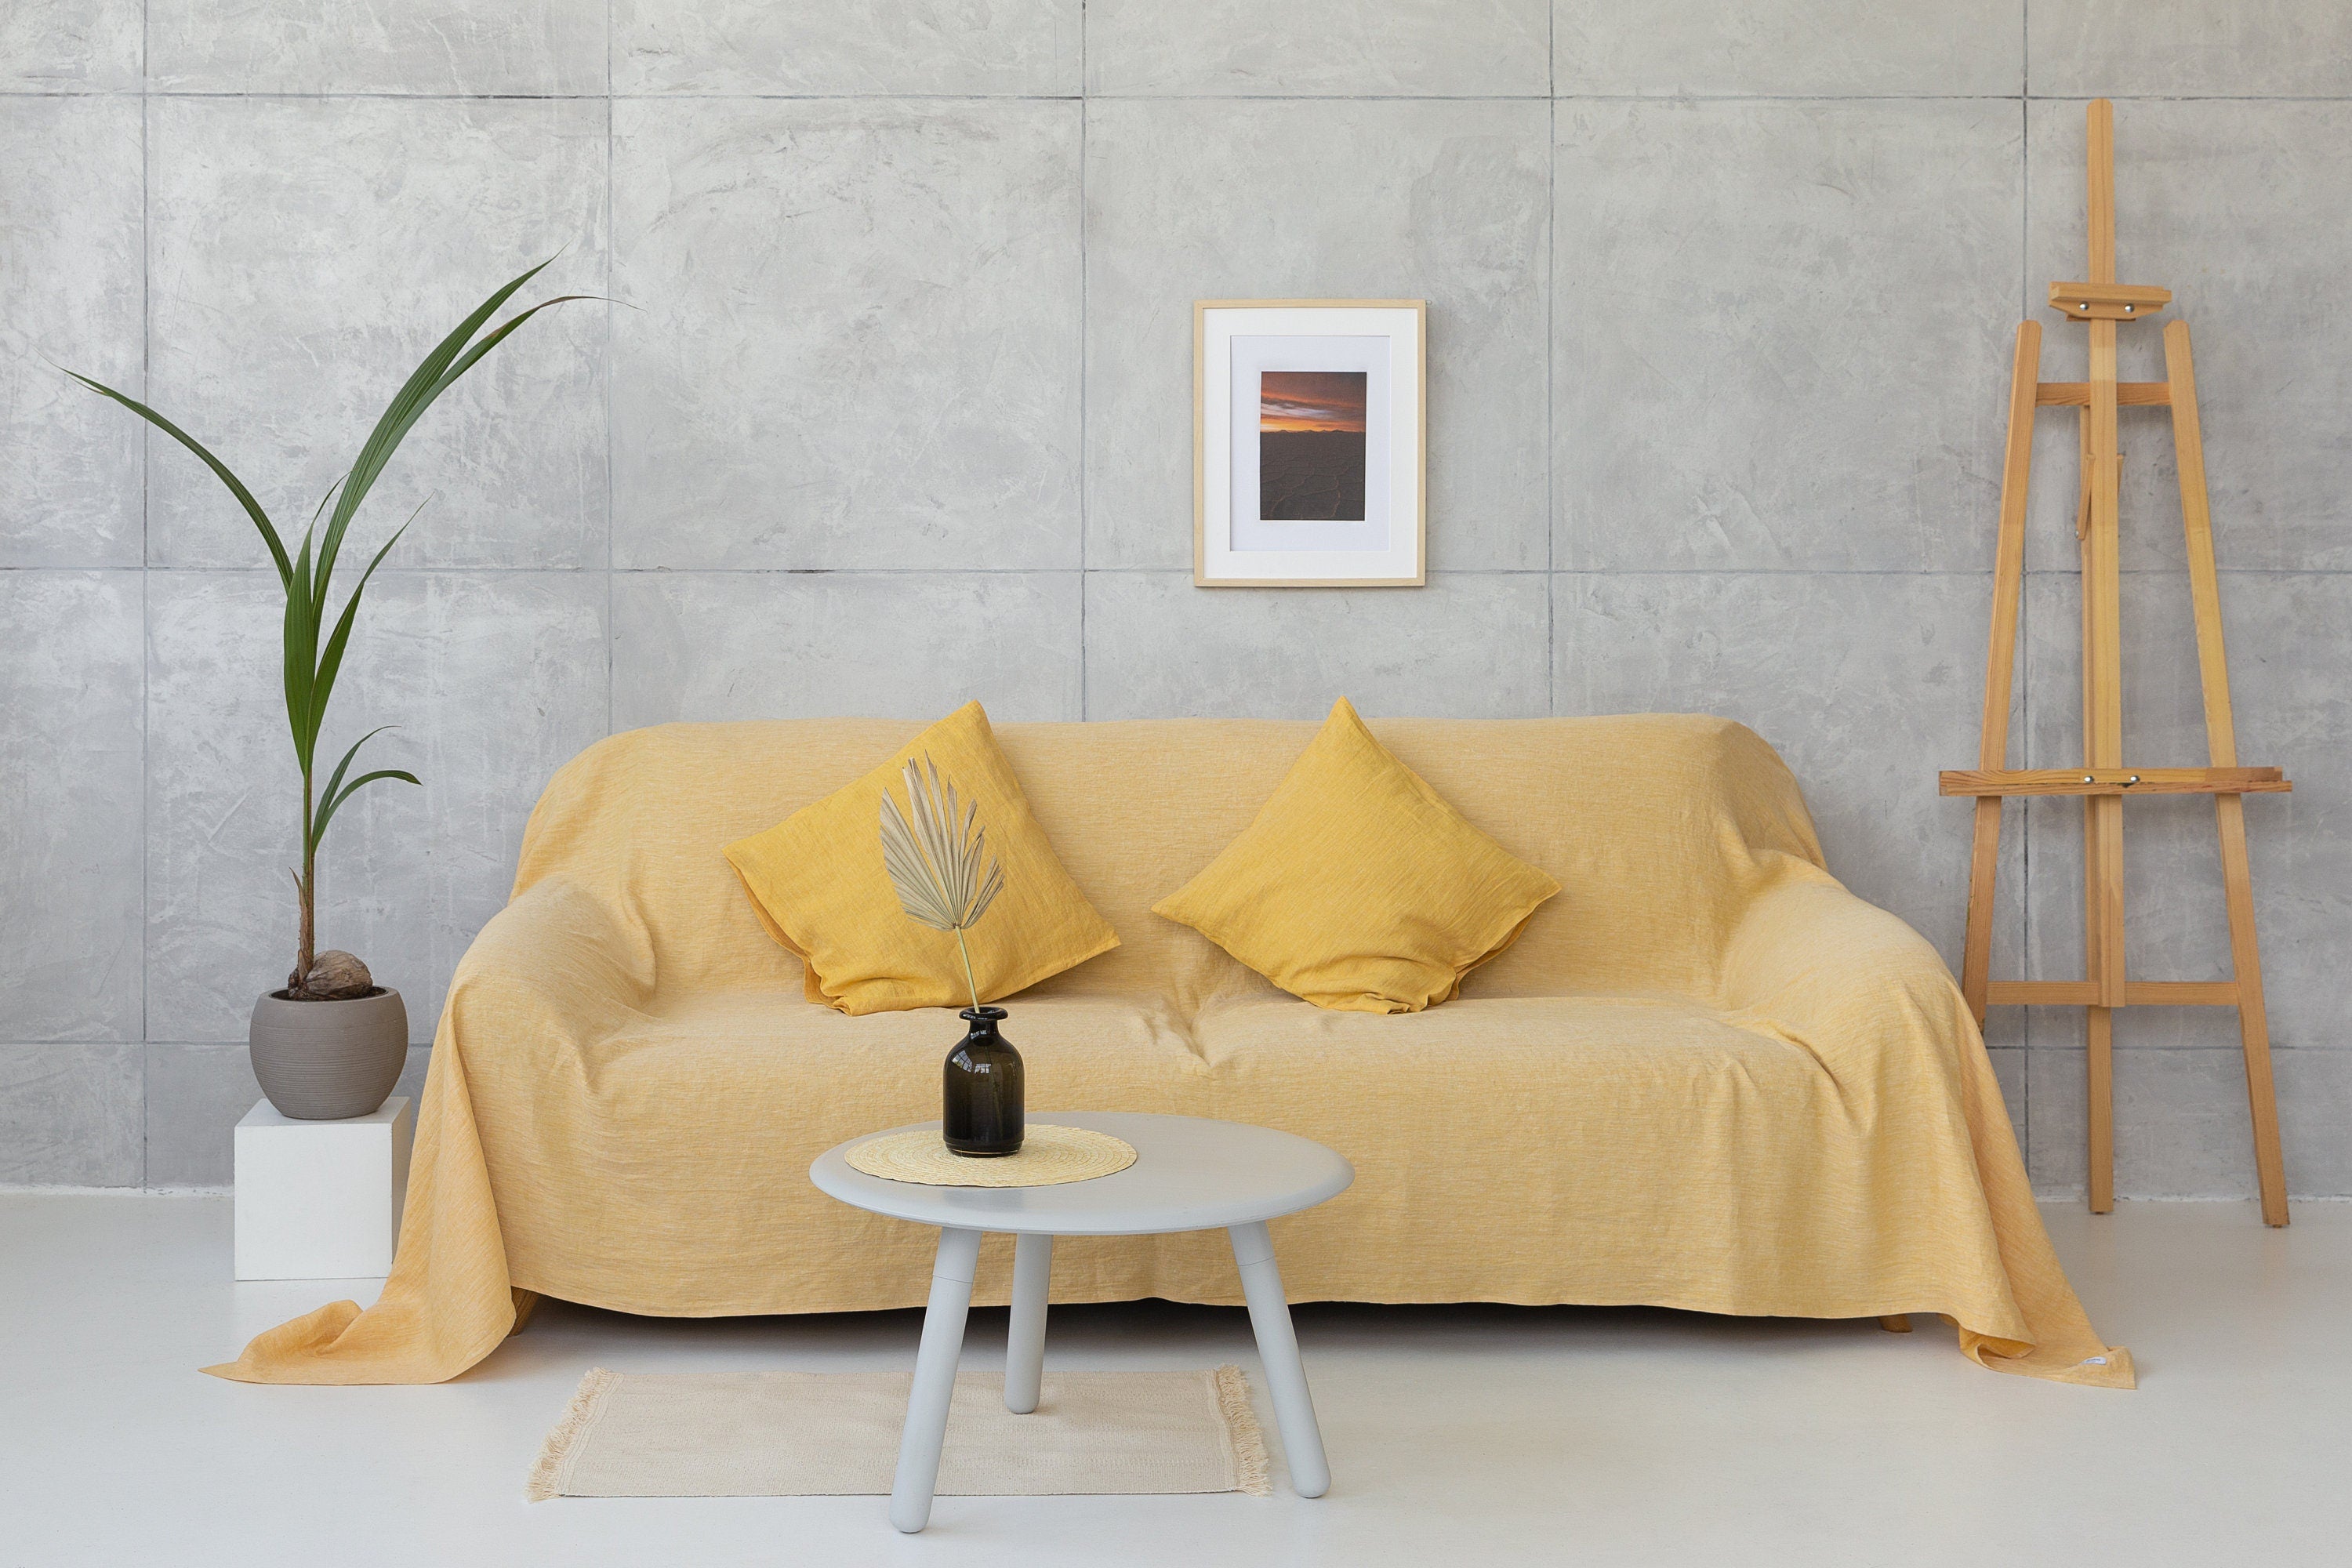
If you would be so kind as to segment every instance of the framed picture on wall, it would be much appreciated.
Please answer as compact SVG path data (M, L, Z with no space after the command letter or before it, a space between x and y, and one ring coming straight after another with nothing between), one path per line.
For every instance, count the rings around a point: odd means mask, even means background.
M1202 586L1417 586L1425 584L1425 309L1422 300L1202 300L1195 304L1195 584Z

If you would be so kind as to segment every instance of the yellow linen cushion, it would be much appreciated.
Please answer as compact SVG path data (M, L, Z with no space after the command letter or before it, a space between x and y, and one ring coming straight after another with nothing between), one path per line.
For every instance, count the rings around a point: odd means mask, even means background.
M1152 907L1156 913L1194 928L1277 985L1325 1008L1377 1013L1418 1012L1455 996L1463 975L1506 950L1517 937L1536 908L1560 889L1551 876L1516 858L1471 824L1377 742L1345 698L1246 830L1186 886Z
M964 933L982 1001L1010 995L1118 945L1118 938L1068 876L1038 824L978 701L971 702L927 730L872 773L725 850L772 937L803 961L805 996L852 1015L970 1004L956 934L922 926L903 913L886 868L877 830L884 790L903 797L902 768L910 760L926 757L977 811L990 853L1001 863L1005 885L979 922Z

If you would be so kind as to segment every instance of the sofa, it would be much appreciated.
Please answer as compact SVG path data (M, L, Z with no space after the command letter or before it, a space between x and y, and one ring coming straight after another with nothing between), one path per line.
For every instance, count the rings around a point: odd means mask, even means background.
M1938 954L1900 921L1850 894L1828 872L1796 780L1760 737L1716 717L1646 715L1507 721L1375 721L1374 734L1479 827L1564 888L1450 1003L1399 1016L1324 1011L1277 990L1193 931L1149 912L1240 833L1317 730L1313 723L1225 721L1001 724L996 733L1058 856L1121 938L1118 948L1004 1001L1036 1121L1060 1110L1159 1110L1266 1124L1323 1142L1354 1163L1358 1181L1341 1198L1274 1226L1281 1268L1294 1301L1650 1304L1706 1312L1836 1318L1942 1313L1983 1365L2079 1383L2129 1385L2130 1357L2095 1334L2052 1255L1979 1035ZM336 1303L264 1334L219 1373L259 1382L424 1382L453 1377L494 1352L532 1292L635 1313L703 1316L917 1307L927 1299L934 1235L823 1197L806 1180L811 1159L848 1137L938 1116L941 1060L962 1029L946 1009L848 1016L803 999L799 963L768 936L720 849L865 774L921 728L890 720L665 724L605 739L560 771L531 816L511 898L457 966L429 1068L395 1271L375 1309ZM1069 1240L1055 1250L1053 1300L1238 1302L1240 1283L1221 1235ZM1010 1246L991 1237L973 1299L1006 1299Z

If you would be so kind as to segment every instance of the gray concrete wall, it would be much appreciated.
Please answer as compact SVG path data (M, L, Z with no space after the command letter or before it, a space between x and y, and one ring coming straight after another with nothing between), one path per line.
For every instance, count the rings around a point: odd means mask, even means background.
M249 1001L287 963L289 764L271 670L276 589L247 526L193 461L57 375L42 355L137 390L213 440L283 515L303 516L405 367L493 282L561 248L548 283L621 296L537 322L422 426L369 508L368 537L433 496L374 594L331 728L400 723L379 752L427 781L364 796L332 836L323 931L409 994L421 1048L455 959L503 896L527 809L551 768L608 730L684 717L936 712L977 695L1002 719L1318 713L1343 691L1373 714L1714 710L1759 728L1801 773L1840 875L1958 954L1969 807L1935 796L1934 772L1974 758L2009 339L2050 279L2082 272L2081 98L2117 98L2123 276L2172 287L2196 326L2244 757L2289 767L2299 793L2250 806L2294 1190L2352 1194L2351 785L2352 599L2342 422L2352 386L2352 11L2329 0L1942 0L1942 4L1141 0L19 0L0 14L0 1183L152 1187L226 1180L228 1126L256 1096L240 1044ZM1190 301L1248 296L1426 297L1432 309L1431 586L1416 592L1200 592L1190 585ZM2119 1026L2119 1188L2151 1196L2250 1192L2246 1115L2226 1016L2130 1014ZM2132 756L2201 761L2169 444L2159 416L2126 421ZM2075 760L2071 425L2044 421L2018 761ZM2207 810L2168 801L2135 809L2133 966L2147 977L2217 976L2224 948ZM2011 816L2000 963L2058 977L2080 963L2077 818L2063 805ZM1991 1038L2038 1182L2080 1188L2082 1058L2075 1018L2006 1014ZM2053 322L2047 376L2080 374L2080 331ZM2147 337L2127 344L2126 376L2156 374Z

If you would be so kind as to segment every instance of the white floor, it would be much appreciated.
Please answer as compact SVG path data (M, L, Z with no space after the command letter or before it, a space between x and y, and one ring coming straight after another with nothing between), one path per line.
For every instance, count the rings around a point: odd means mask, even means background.
M1306 1307L1297 1317L1336 1479L1326 1500L1244 1498L941 1499L925 1536L900 1538L885 1522L885 1499L522 1501L528 1465L583 1371L784 1366L839 1370L910 1365L915 1314L700 1321L639 1320L555 1304L467 1379L439 1387L252 1388L197 1375L254 1331L341 1293L369 1300L373 1284L231 1284L226 1199L0 1195L0 1565L401 1564L1110 1564L1652 1563L1673 1564L2320 1564L2352 1561L2352 1205L2299 1205L2292 1229L2271 1233L2237 1205L2131 1205L2105 1220L2052 1205L2053 1232L2095 1322L2137 1354L2143 1387L2130 1394L2063 1387L1979 1371L1960 1358L1939 1323L1899 1338L1864 1323L1724 1320L1644 1310ZM1192 1367L1254 1359L1242 1311L1149 1304L1056 1310L1048 1367ZM974 1312L966 1364L1001 1363L1003 1311Z

